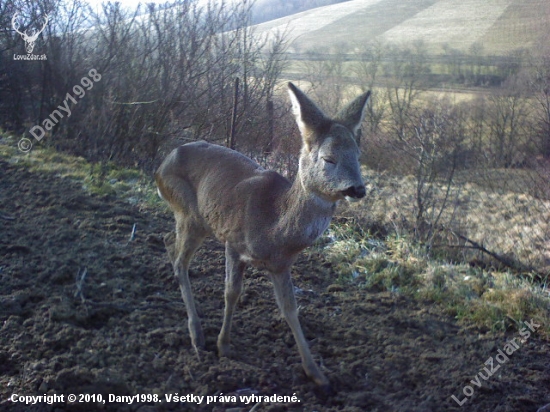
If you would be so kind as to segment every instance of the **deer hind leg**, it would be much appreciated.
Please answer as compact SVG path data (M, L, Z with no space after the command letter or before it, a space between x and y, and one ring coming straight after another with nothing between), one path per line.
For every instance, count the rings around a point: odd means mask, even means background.
M199 317L195 305L191 285L189 279L189 264L194 254L203 242L205 235L199 230L190 225L183 219L176 218L177 222L174 256L173 264L175 275L179 283L182 297L186 307L188 318L188 326L192 344L196 351L200 349L204 348L205 342Z
M226 243L225 255L226 259L225 297L225 304L223 324L218 339L218 352L220 357L228 356L230 352L230 335L232 319L235 307L242 290L242 283L243 275L246 264L240 260L239 255Z
M272 274L272 279L274 286L276 300L280 309L294 336L302 360L302 364L306 375L312 379L318 385L327 388L329 387L329 381L317 366L312 357L310 350L303 333L298 317L292 281L290 276L290 272Z

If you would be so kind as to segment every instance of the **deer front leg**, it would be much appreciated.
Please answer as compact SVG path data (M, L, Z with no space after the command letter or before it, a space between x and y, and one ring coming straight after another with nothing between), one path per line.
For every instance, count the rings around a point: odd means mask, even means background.
M272 279L274 286L276 299L279 307L293 334L302 360L302 364L306 375L312 379L316 384L325 388L329 389L329 381L317 366L313 359L308 345L306 341L298 318L296 304L290 271L282 273L272 274Z
M228 356L230 352L230 335L232 319L235 307L242 290L242 282L243 274L246 264L240 260L239 256L226 242L226 248L225 252L226 264L225 293L225 304L223 324L218 339L218 351L220 357Z
M174 265L176 267L175 271L180 287L182 297L185 304L188 316L188 327L192 344L196 352L198 353L198 349L203 349L205 345L205 341L200 320L194 302L191 286L188 275L188 267L181 261L184 259L177 259Z
M180 287L182 298L186 307L188 318L188 327L192 344L198 355L198 349L203 349L205 345L205 341L199 317L195 305L191 285L189 279L189 265L193 255L202 242L203 237L197 236L193 236L192 231L188 230L183 224L177 226L177 232L175 246L169 244L165 241L169 256L172 261L175 275L178 281Z

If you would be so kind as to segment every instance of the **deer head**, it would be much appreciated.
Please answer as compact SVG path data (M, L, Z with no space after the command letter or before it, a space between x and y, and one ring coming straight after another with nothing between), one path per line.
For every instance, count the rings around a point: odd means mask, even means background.
M34 48L35 41L45 28L49 20L48 14L44 18L44 23L41 29L37 31L33 29L31 34L27 34L27 29L23 32L19 31L20 25L18 21L17 22L18 13L15 13L12 19L12 26L15 31L20 34L22 38L25 42L25 48L28 54L31 54Z

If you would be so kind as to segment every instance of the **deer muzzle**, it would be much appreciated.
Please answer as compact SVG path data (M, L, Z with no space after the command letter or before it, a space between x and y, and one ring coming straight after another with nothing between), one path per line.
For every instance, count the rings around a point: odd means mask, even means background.
M342 193L348 201L357 201L362 198L365 197L366 193L366 189L364 185L358 185L356 186L352 186L342 191Z

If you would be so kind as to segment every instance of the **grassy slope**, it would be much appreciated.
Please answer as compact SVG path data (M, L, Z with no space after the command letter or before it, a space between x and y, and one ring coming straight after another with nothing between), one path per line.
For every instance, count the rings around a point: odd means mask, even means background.
M538 43L548 36L550 32L550 3L546 0L527 0L517 1L517 0L512 3L494 24L490 28L480 40L480 41L488 50L492 50L495 54L505 54L510 50L516 49L522 47L529 48L536 47Z
M386 41L392 43L405 43L414 40L423 40L435 52L442 49L442 44L447 44L454 48L465 50L472 44L478 41L499 17L513 0L470 0L458 2L453 0L441 0L416 15L410 19L386 32L382 37Z
M296 41L300 49L331 48L337 49L343 43L351 46L360 45L378 38L390 30L399 26L436 2L435 0L422 0L411 2L404 2L400 0L382 0L365 6L355 12L348 15L314 31L308 33Z
M294 46L298 45L302 40L302 38L306 38L312 33L316 33L320 31L326 33L325 27L326 27L337 21L341 21L347 17L383 0L354 0L352 1L317 8L260 24L255 27L256 32L260 35L273 34L277 32L283 32L288 33L291 39L300 39L298 42L294 41Z
M337 50L343 44L353 45L362 44L376 39L399 43L420 39L424 40L431 52L442 53L443 44L466 51L475 41L483 44L486 54L504 54L520 47L529 48L550 32L550 4L545 0L470 0L459 2L452 0L421 0L404 2L397 0L353 0L348 2L311 10L262 24L256 27L259 34L277 30L290 32L291 41L291 50L302 51L309 49Z

